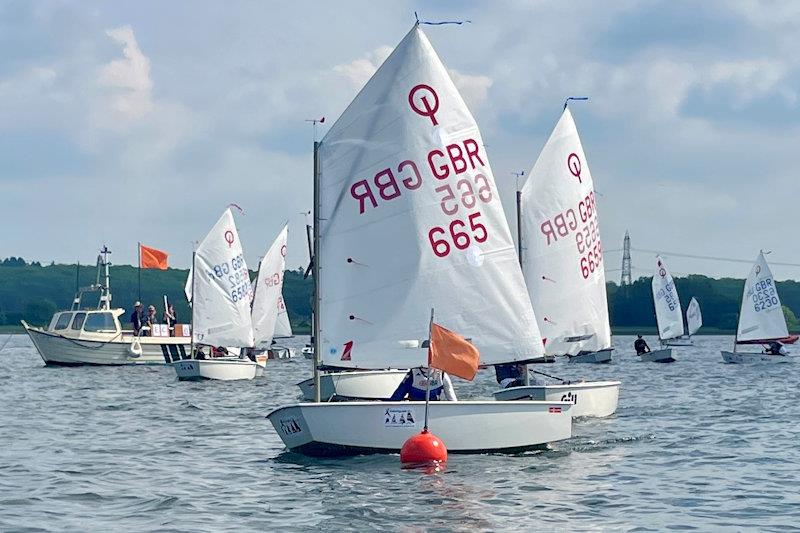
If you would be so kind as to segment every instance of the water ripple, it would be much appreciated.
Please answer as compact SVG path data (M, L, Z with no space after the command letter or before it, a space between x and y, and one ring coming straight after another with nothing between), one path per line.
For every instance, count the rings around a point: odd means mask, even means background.
M697 349L679 349L676 365L650 365L637 362L630 354L631 338L616 338L624 347L610 366L552 364L547 371L569 378L618 379L624 381L618 414L605 420L580 420L574 427L575 437L545 450L516 455L453 456L444 472L434 475L400 469L397 455L318 460L287 452L264 416L274 407L298 399L295 384L309 373L307 360L270 361L266 378L248 383L178 383L170 367L45 369L26 337L15 336L0 356L0 511L0 530L30 531L95 530L136 531L390 530L394 531L565 530L685 531L690 530L794 530L800 522L800 497L795 489L800 467L794 451L799 435L795 365L746 367L720 364L719 348L730 346L729 338L699 337ZM471 390L457 382L462 396L487 397L494 386L492 372L481 372Z

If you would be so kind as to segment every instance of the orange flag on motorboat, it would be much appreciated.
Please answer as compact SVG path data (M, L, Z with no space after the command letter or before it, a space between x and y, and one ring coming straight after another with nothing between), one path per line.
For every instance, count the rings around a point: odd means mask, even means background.
M429 354L428 352L429 366L470 381L474 379L477 372L480 358L478 349L461 336L435 323L431 325Z
M160 250L142 245L140 243L140 268L147 269L153 269L166 270L168 267L168 254Z

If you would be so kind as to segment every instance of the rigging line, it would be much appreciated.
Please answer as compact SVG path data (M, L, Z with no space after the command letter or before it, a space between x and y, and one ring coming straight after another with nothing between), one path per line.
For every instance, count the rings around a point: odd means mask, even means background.
M655 250L634 248L632 246L631 250L637 252L661 254L668 256L672 256L696 259L721 261L752 264L753 260L733 258L729 258L691 254L687 254L672 252ZM771 266L781 266L800 267L800 263L778 262L769 261Z
M2 352L5 347L7 346L10 341L13 335L9 334L6 340L0 348L0 352Z
M420 20L417 12L415 11L414 13L417 24L430 25L434 26L439 25L461 25L467 23L471 24L471 20L465 20L443 21L428 21Z

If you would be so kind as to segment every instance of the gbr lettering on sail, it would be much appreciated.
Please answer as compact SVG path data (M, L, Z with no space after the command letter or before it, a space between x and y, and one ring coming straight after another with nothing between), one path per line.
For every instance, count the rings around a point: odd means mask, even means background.
M559 240L570 239L574 240L578 256L578 264L576 265L584 279L588 279L595 271L601 267L602 259L602 249L597 218L597 211L594 191L589 189L588 193L580 199L574 207L570 207L545 220L540 226L540 238L545 239L547 246L555 245ZM582 183L581 173L582 165L580 158L576 153L570 153L566 159L566 166L573 177Z
M401 155L373 175L356 181L351 185L349 193L361 215L408 194L414 194L427 182L433 183L439 207L446 218L446 223L428 228L427 237L432 253L441 258L448 256L453 249L466 250L474 242L483 244L489 237L487 228L482 222L481 206L491 203L494 198L491 181L487 177L487 159L478 141L473 138L466 138L455 142L433 146L423 150L425 157L417 160ZM436 116L440 103L437 91L428 84L420 84L411 88L408 94L408 105L413 112L431 121L434 127L439 125Z

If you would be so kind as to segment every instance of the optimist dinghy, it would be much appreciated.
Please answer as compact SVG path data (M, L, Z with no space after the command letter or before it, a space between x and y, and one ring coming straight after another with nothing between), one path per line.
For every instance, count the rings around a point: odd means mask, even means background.
M620 381L599 381L597 382L566 382L559 384L548 384L512 387L495 391L493 396L498 400L514 400L527 399L534 400L567 401L575 404L571 411L573 418L584 417L606 417L615 414L618 404Z
M548 355L567 356L572 363L609 363L612 358L611 338L598 215L592 178L571 111L565 106L563 113L535 163L521 191L517 193L519 255L526 284L545 343L545 350Z
M482 365L524 362L543 357L542 340L518 264L513 243L477 124L423 31L415 24L320 142L315 144L313 271L315 282L314 312L315 402L283 406L267 416L289 450L310 455L337 455L398 452L407 438L421 429L425 402L321 402L319 365L364 370L427 367L428 351L419 340L428 338L430 308L436 308L437 323L465 335L480 352ZM430 427L453 453L514 452L537 448L571 436L571 402L437 401L430 405Z
M198 246L193 255L191 276L192 308L192 354L196 355L194 345L245 347L254 347L254 337L250 305L251 284L234 220L230 209L226 209L209 233ZM193 358L172 363L179 380L219 379L224 380L252 379L256 376L258 364L244 356L237 358Z
M391 369L387 370L354 371L342 372L323 372L320 376L320 401L326 401L337 399L389 400L406 375L408 370L402 369ZM302 392L304 401L315 401L314 379L307 379L297 384Z
M690 301L686 311L686 320L688 328L688 334L677 338L670 339L665 341L665 346L677 346L681 347L692 346L694 345L692 338L700 328L702 325L702 316L699 304L694 296Z
M675 361L672 348L664 348L665 342L684 336L683 318L679 298L673 279L661 257L657 255L655 270L651 285L657 324L661 349L639 354L640 360L646 362L669 363Z
M285 257L287 252L288 230L288 225L285 225L270 247L260 263L256 279L253 285L253 295L251 316L254 334L255 348L252 352L258 362L263 363L268 359L279 359L293 357L294 353L291 348L276 345L273 340L279 337L292 337L292 332L285 304L282 295L282 287L285 269Z
M779 342L789 336L786 322L774 278L762 252L760 252L745 283L733 351L721 351L722 358L725 363L777 363L794 362L796 358L783 353L773 354L762 352L741 352L736 349L741 345L766 345L775 341Z

